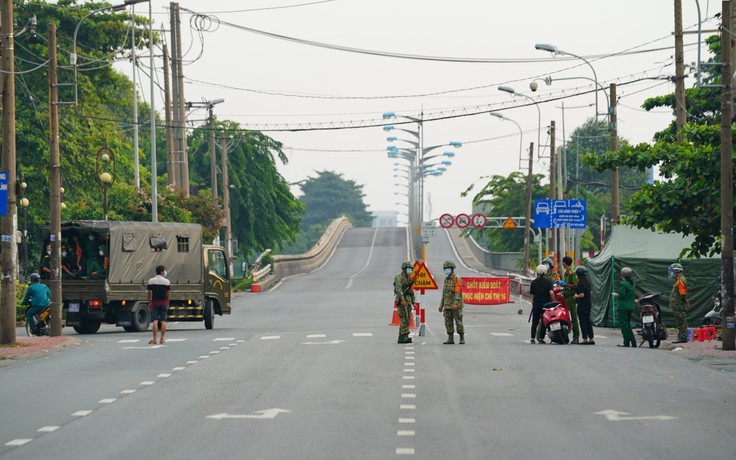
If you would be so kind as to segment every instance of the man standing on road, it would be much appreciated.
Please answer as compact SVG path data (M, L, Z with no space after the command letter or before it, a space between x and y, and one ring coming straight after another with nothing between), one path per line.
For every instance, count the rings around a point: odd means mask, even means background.
M412 286L414 281L411 277L412 269L412 262L406 261L401 264L401 273L397 274L394 280L394 286L395 302L400 322L398 342L400 344L414 342L409 336L409 331L410 317L415 301L415 295Z
M459 344L465 344L463 318L463 308L462 279L454 273L456 266L454 262L448 260L443 264L443 268L446 275L443 288L441 303L439 308L439 312L444 312L445 325L448 338L443 344L454 344L454 333L456 328L460 338Z
M687 329L686 312L688 305L686 280L683 274L683 269L682 265L678 263L674 263L668 267L670 277L676 279L672 289L670 297L670 307L673 313L678 331L678 339L672 343L687 343Z
M543 306L547 303L554 301L553 282L546 276L548 268L546 264L541 264L536 267L535 272L537 276L530 284L530 294L532 297L532 310L530 315L532 322L530 334L531 338L530 343L533 344L537 342L544 344L544 335L545 329L541 320L543 311Z
M578 320L577 307L574 297L576 290L576 286L577 278L572 269L572 258L566 255L562 260L562 265L564 270L563 287L562 294L570 312L572 325L573 337L572 344L578 344L579 342L580 329Z
M167 314L170 298L170 281L166 279L167 273L163 265L156 266L156 275L148 281L147 290L148 306L151 314L153 338L148 344L156 344L159 327L161 332L160 341L157 343L164 344L165 342L164 338L166 331L166 324Z

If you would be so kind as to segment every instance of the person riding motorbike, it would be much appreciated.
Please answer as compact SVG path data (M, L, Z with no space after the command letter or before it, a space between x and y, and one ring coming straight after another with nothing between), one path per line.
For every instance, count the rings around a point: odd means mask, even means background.
M50 305L50 290L47 285L40 283L40 276L37 272L30 275L29 280L31 284L27 288L26 293L21 305L31 305L26 312L27 319L32 330L35 330L37 321L35 317Z

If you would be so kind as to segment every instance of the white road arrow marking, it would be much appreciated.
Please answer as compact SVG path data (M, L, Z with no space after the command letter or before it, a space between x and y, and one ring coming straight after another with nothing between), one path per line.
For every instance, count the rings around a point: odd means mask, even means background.
M603 410L605 411L596 412L595 415L604 415L608 421L629 421L652 420L670 420L677 419L677 417L661 415L653 416L627 416L629 413L612 410Z
M333 344L338 344L344 342L343 340L331 340L333 341L321 342L305 342L302 344L309 345L314 345Z
M290 413L291 411L283 409L275 408L270 409L258 411L253 414L231 414L223 413L211 415L207 416L207 418L219 420L226 419L272 419L276 417L279 413Z

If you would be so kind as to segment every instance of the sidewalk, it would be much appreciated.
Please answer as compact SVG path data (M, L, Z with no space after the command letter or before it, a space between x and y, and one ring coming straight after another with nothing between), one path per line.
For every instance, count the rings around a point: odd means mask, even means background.
M17 336L15 345L0 345L0 367L7 366L19 361L43 356L55 351L59 351L71 347L79 346L82 341L72 336L42 337L25 337Z

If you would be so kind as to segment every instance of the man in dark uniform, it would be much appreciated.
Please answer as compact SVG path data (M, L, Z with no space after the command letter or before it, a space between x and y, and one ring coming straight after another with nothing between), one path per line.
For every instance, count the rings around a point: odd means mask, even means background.
M401 266L401 272L397 274L394 280L394 286L395 302L400 322L398 344L414 342L409 336L409 331L410 317L415 301L415 295L412 286L414 281L411 277L412 269L412 264L408 261L404 261Z

